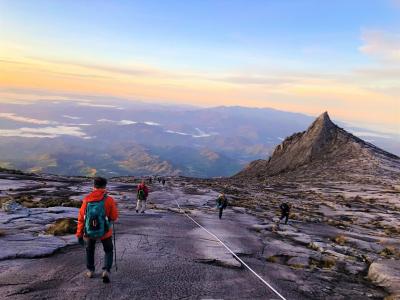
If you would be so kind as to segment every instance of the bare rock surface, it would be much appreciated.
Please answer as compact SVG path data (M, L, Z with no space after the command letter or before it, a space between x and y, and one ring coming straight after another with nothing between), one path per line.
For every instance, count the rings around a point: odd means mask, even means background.
M62 248L71 244L71 240L75 241L74 237L57 237L49 235L45 235L45 231L49 225L59 219L68 218L77 218L78 208L58 207L52 207L44 209L38 208L29 209L25 208L18 209L14 212L0 212L0 228L4 233L4 237L0 239L0 260L15 258L31 258L47 256Z
M101 245L97 248L96 278L90 280L84 277L85 265L84 249L77 245L75 238L44 236L40 234L33 236L8 219L7 235L0 237L1 244L10 245L11 250L8 258L0 261L0 294L10 299L67 299L76 298L96 299L100 298L127 299L182 299L219 299L223 298L236 299L274 299L274 294L247 271L210 236L203 232L191 221L181 213L171 212L166 208L177 208L175 200L182 200L184 210L191 211L194 218L224 239L236 251L243 253L261 253L262 245L256 236L249 237L248 225L253 216L243 216L238 227L233 219L227 224L217 218L216 211L210 207L203 208L202 204L214 201L215 192L208 195L198 195L192 199L177 187L163 188L157 185L151 186L151 194L148 205L150 209L144 214L136 214L134 207L134 185L130 185L129 189L122 189L123 182L111 182L109 189L118 202L121 213L120 219L116 225L117 237L118 272L112 272L112 281L110 285L104 285L99 278L102 260ZM66 208L39 209L35 214L24 215L19 219L30 218L29 222L45 223L51 219L47 214L67 214L75 212ZM14 257L14 248L22 242L33 247L31 252L24 248L25 254ZM293 287L286 295L301 298ZM263 263L255 259L254 267L261 268ZM243 238L252 243L243 245L239 242ZM232 212L226 213L231 216L242 215ZM57 247L56 254L50 255ZM64 247L73 241L73 245ZM253 249L253 242L258 246ZM274 281L273 276L267 280Z

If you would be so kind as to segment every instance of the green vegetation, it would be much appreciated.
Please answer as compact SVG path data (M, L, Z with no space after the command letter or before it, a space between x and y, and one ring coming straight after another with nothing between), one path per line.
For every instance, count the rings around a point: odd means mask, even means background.
M32 195L22 195L20 196L16 196L12 197L10 196L4 197L0 197L0 207L5 203L10 201L14 201L24 207L29 208L44 208L60 206L66 207L70 207L81 208L81 202L79 201L63 198L46 198L38 200L34 200Z
M27 195L29 196L23 196L18 199L15 199L16 202L27 208L44 208L60 206L67 207L74 207L79 208L81 207L81 203L82 202L63 198L56 198L42 199L38 201L34 201L32 196Z
M307 266L300 264L290 264L292 265L288 265L293 269L298 269L296 270L303 269Z
M342 235L339 235L335 237L334 240L335 243L343 246L346 243L347 239L346 237Z
M56 236L60 236L64 235L73 234L76 232L77 228L77 224L76 219L68 218L63 218L65 219L60 219L56 221L53 225L46 230L46 234L51 234Z
M276 256L270 256L265 259L269 262L274 263L276 263L280 261L278 257Z
M316 258L310 258L310 266L319 267L317 268L332 269L336 264L336 258L335 258L331 256L323 256L318 259Z
M1 197L0 200L0 206L1 208L3 204L13 199L10 197Z
M379 254L383 257L387 258L391 258L393 257L399 259L400 259L400 252L396 247L392 246L386 246Z
M340 229L347 229L347 224L345 222L337 220L332 219L328 219L327 221L327 225L328 224L332 226L336 227Z
M400 228L392 226L384 225L384 230L385 234L389 236L398 235L400 234Z

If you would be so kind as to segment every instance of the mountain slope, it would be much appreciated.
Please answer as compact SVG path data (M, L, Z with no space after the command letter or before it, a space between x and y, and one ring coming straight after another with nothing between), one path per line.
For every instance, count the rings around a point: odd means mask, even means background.
M296 170L300 167L303 169L308 167L313 174L316 169L324 169L336 167L341 171L353 171L357 170L362 172L373 173L376 171L378 166L381 168L393 163L398 165L399 161L398 157L383 150L356 137L334 124L331 120L327 112L325 112L316 119L306 131L294 134L286 139L279 145L275 149L269 160L258 160L251 163L242 171L235 176L241 177L260 177L269 176Z

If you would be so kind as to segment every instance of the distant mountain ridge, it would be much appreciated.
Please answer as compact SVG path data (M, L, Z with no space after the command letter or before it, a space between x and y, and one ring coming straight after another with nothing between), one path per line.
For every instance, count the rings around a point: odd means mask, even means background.
M341 164L342 169L350 162L365 160L373 161L378 156L382 158L399 160L399 157L362 140L334 124L331 120L327 112L323 112L311 125L306 131L296 133L287 138L275 148L271 157L267 160L257 160L251 163L243 170L236 175L236 177L258 177L271 176L287 172L294 171L300 167L305 167L308 165L316 167L317 163L334 165Z
M5 111L0 116L0 167L23 170L28 172L88 176L95 174L106 176L141 175L159 174L164 175L180 175L198 177L209 177L232 176L252 160L263 157L269 153L282 137L296 130L305 128L311 118L305 115L275 110L237 107L191 108L161 107L153 104L141 105L126 103L114 103L115 107L82 105L74 102L46 102L32 104L22 111L20 106L0 103L0 111Z
M123 102L110 103L78 102L72 101L44 101L23 106L14 104L0 103L0 167L23 170L27 172L88 176L95 174L106 176L143 175L157 174L164 175L179 175L195 177L210 177L231 176L244 168L248 163L271 154L276 145L294 132L303 131L315 118L303 114L264 108L233 107L223 106L208 108L187 108L151 104ZM395 137L386 138L365 129L351 127L357 132L371 134L368 138L392 152L400 153L395 143Z

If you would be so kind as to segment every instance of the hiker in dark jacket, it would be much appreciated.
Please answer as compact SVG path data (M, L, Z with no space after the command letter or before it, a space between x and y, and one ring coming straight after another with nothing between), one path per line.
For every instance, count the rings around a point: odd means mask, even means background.
M113 262L113 247L112 236L113 232L109 223L118 219L118 212L116 204L113 198L107 195L106 187L107 183L107 179L100 177L96 177L94 180L94 188L92 192L84 198L79 212L78 219L77 231L76 235L79 243L84 247L86 243L86 251L87 271L86 276L91 279L94 275L95 267L94 259L96 240L101 240L105 254L104 257L104 264L102 276L104 284L109 282L109 275ZM105 216L97 214L96 205L101 205L104 209ZM104 224L104 226L98 225L100 224Z
M281 215L279 222L283 219L285 218L285 224L287 224L289 217L290 211L290 207L287 203L283 203L280 205Z
M164 186L166 182L165 178L163 178L162 181L162 185Z
M146 208L146 202L149 192L148 188L145 184L145 182L143 179L142 182L138 185L137 190L137 200L136 213L140 213L138 212L144 213Z
M216 200L217 207L219 210L219 219L223 218L222 217L223 210L227 207L228 202L226 198L224 193L221 193Z

